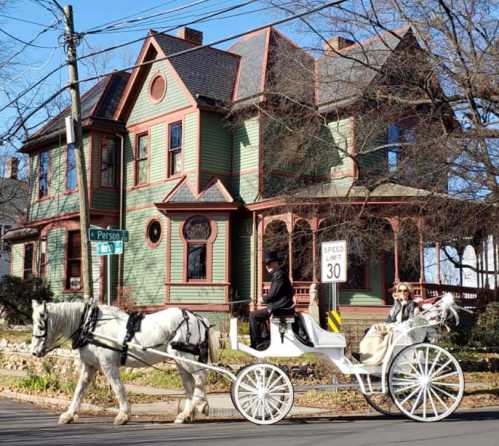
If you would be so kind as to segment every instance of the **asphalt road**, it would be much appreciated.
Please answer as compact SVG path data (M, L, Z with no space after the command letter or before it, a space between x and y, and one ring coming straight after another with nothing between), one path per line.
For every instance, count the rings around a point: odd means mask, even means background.
M381 417L344 417L315 420L291 420L272 426L256 426L246 422L224 422L202 423L182 426L144 421L134 421L125 426L113 426L111 418L82 416L76 425L57 425L57 413L35 407L29 404L0 399L0 444L4 446L25 445L41 446L76 445L122 446L133 445L216 445L239 446L243 445L298 446L372 446L383 445L482 446L499 446L499 409L486 409L461 412L443 422L424 424L404 419L389 419Z

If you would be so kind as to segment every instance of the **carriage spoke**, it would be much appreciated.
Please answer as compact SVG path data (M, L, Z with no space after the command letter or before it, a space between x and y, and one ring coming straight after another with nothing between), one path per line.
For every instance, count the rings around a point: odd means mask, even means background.
M436 416L440 415L439 414L436 408L436 406L431 394L431 389L430 387L427 391L429 400L432 407L433 411L435 415Z
M439 350L436 357L433 361L433 363L428 373L428 375L433 376L432 374L435 367L438 363L439 360L442 353L440 350Z
M396 393L398 394L406 391L412 388L419 386L419 383L415 383L407 386L396 389L395 392Z
M432 383L432 388L433 388L441 393L454 400L457 398L457 395L454 395L448 392L441 388L440 387L438 384Z
M269 406L272 406L273 410L278 412L281 416L283 413L283 411L270 399L268 399L267 404L268 402Z
M427 416L427 412L426 408L427 402L427 389L425 386L423 389L423 408L422 406L423 412L423 418L426 418Z
M271 385L268 384L272 382L272 379L275 374L275 370L272 369L270 375L268 377L266 382L265 383L265 387L271 388Z
M403 405L410 399L415 395L419 388L419 385L418 388L417 388L406 397L401 403L401 405Z
M451 362L452 364L452 359L449 359L446 363L441 366L432 374L432 378L435 377L439 376L441 371L445 369Z
M445 378L453 376L459 375L459 372L455 371L441 375L436 376L432 378L432 381L438 381Z
M424 387L421 387L421 388L416 399L416 401L412 406L411 412L410 410L411 415L414 414L415 410L418 408L420 399L421 399L421 396L424 392Z
M450 410L449 409L449 407L435 391L432 387L430 387L430 391L439 401L442 406L444 406L446 411Z

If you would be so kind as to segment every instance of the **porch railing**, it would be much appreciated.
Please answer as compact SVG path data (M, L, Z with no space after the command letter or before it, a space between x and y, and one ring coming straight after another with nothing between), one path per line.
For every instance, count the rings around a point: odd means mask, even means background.
M498 296L496 290L486 289L483 288L479 289L471 287L462 287L454 285L448 285L440 284L414 282L410 284L413 288L415 297L425 299L439 296L446 292L450 292L460 300L463 306L471 308L484 308L488 303L493 302L498 300ZM303 309L307 308L309 304L309 290L312 282L294 282L293 286L295 299L298 308ZM264 282L262 289L262 295L268 292L270 288L270 283Z

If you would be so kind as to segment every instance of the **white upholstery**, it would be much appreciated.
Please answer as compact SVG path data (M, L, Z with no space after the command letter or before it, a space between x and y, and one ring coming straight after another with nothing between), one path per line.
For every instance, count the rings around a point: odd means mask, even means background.
M312 342L316 348L333 347L346 347L346 341L343 333L335 333L327 331L322 329L314 319L309 315L305 313L302 313L303 320L308 334Z

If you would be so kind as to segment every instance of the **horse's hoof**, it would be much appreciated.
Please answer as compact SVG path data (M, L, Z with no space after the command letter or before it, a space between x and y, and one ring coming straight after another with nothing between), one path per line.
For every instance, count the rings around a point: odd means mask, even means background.
M126 415L122 415L120 414L115 417L114 422L115 425L123 425L127 423L129 419L130 418Z
M64 413L60 415L58 422L58 424L67 424L72 423L75 419L75 417L73 415L65 413Z
M174 424L184 424L185 422L184 418L183 417L181 418L177 417L174 421Z

